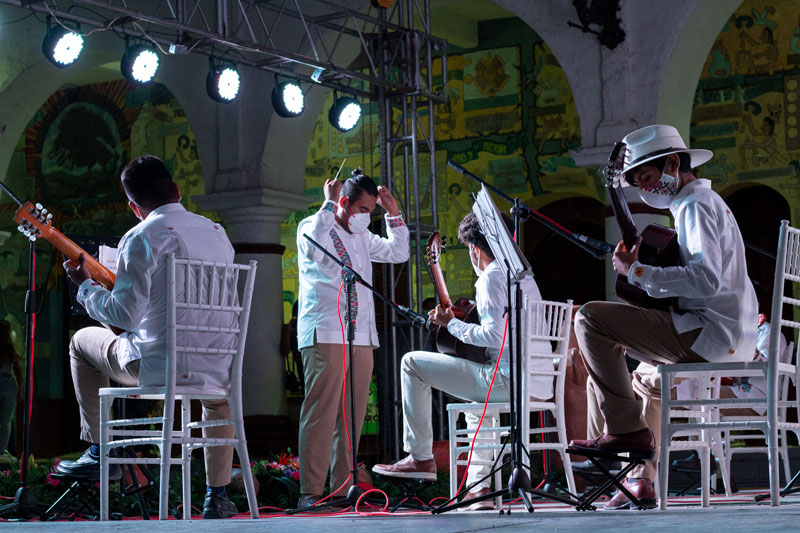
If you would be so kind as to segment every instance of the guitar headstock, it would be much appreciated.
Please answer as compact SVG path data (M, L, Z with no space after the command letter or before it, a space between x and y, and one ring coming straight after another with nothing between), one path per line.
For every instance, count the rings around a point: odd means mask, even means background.
M428 240L426 248L427 261L429 265L437 264L440 261L441 255L446 249L446 238L436 231L431 234Z
M34 241L39 237L48 233L52 230L51 220L54 216L50 213L39 203L26 202L15 212L15 218L19 225L17 229L32 241Z
M602 170L606 181L605 185L609 187L616 187L620 186L620 179L622 175L622 170L624 167L624 163L626 151L626 143L619 141L614 147L610 155L606 167Z

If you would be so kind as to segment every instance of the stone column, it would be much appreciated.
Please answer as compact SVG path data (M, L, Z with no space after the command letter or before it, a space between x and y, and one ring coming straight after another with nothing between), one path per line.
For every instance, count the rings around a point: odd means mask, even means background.
M243 366L243 407L245 415L287 415L287 405L284 381L284 362L279 352L280 333L283 322L282 287L282 270L281 257L285 248L280 244L280 226L292 210L307 208L310 200L301 195L263 188L214 193L191 198L205 210L216 211L220 216L236 252L236 261L243 264L256 259L258 265Z

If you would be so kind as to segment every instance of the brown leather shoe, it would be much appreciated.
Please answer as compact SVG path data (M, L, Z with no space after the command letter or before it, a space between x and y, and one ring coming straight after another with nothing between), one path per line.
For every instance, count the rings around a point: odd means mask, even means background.
M494 502L490 499L486 499L484 500L478 501L468 506L458 508L458 511L494 510ZM474 491L472 490L467 493L461 501L461 503L476 499L486 495L490 493L490 489L486 487Z
M421 461L415 460L412 455L408 455L407 457L393 464L376 464L371 470L377 474L389 477L412 479L420 479L432 481L436 481L437 477L436 472L436 465L433 459Z
M641 478L627 478L623 483L626 489L641 502L645 509L652 509L656 507L657 502L654 488L652 480ZM607 502L604 508L606 510L614 510L639 509L622 491L617 491L610 501Z
M641 430L629 433L614 435L604 433L597 438L592 440L572 440L569 445L570 448L581 450L614 453L632 452L647 455L648 453L652 456L655 451L655 442L653 433L647 428Z

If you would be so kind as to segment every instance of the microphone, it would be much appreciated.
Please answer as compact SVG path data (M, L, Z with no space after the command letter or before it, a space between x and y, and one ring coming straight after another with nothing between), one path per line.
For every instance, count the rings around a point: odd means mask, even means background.
M604 253L610 253L615 249L609 243L596 239L590 237L579 233L573 232L572 235L574 237L578 240L585 243L590 246Z
M428 328L430 324L430 320L424 316L412 310L405 306L399 305L397 306L411 321L415 325L416 325Z

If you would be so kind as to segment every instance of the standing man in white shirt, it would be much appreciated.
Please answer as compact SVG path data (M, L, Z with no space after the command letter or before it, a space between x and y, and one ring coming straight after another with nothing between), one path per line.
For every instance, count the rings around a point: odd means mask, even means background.
M627 150L623 171L626 180L639 188L639 195L646 204L658 209L669 209L674 218L681 259L679 266L657 267L640 263L638 257L641 239L628 251L621 242L614 251L613 264L615 271L654 298L677 297L677 304L669 311L642 308L617 302L592 302L582 306L575 319L575 332L588 371L593 382L597 402L589 401L589 418L605 419L605 432L593 440L572 441L572 447L613 452L656 451L660 438L660 384L655 364L668 363L750 361L756 348L757 303L754 289L747 273L744 244L735 218L720 196L712 190L710 181L696 178L691 170L713 157L709 150L688 149L675 128L664 125L652 125L633 132L624 138ZM647 507L655 507L656 500L653 482L656 470L657 453L654 459L631 471L624 484ZM606 505L606 509L632 509L629 499L620 490ZM625 361L626 348L627 354L642 361L631 380Z
M70 280L79 286L77 298L91 318L125 331L118 336L108 329L100 327L82 328L72 337L69 350L73 382L80 409L81 439L91 444L82 457L75 461L62 461L57 468L60 473L99 480L99 388L109 387L109 378L125 386L163 386L166 351L166 254L173 253L178 257L223 262L233 262L234 250L223 228L205 217L188 212L180 203L180 193L163 161L147 154L132 161L122 170L121 181L131 209L140 222L123 236L119 244L116 281L111 291L91 279L82 253L78 263L68 261L63 264ZM233 451L232 446L204 448L207 486L202 518L228 518L239 513L227 497L225 487L230 483ZM178 385L225 386L230 382L230 358L216 356L212 358L193 358L192 367L178 365ZM207 401L202 402L204 419L210 420L231 418L231 410L226 400ZM214 438L233 438L233 426L203 428L204 435ZM111 465L110 478L119 479L121 472L119 465ZM228 342L223 338L209 340L212 344Z
M306 234L356 272L368 283L372 283L372 262L401 263L409 259L409 233L395 199L386 187L379 186L359 168L343 183L335 179L327 180L324 186L325 201L318 212L300 222L297 231L299 274L298 346L302 355L305 389L305 398L301 409L299 435L299 450L301 494L297 507L309 506L321 498L329 466L331 471L330 487L332 492L344 484L350 474L352 458L342 412L346 412L348 424L355 424L356 435L360 436L366 410L373 365L373 351L378 345L373 294L358 283L353 296L353 320L355 332L353 345L355 420L350 420L350 395L343 393L343 380L351 361L343 356L343 337L339 314L346 325L348 320L345 290L338 296L344 277L344 270L305 238ZM386 210L387 238L370 233L368 227L377 204Z
M506 347L502 346L507 313L507 284L505 272L493 256L489 245L474 214L470 212L459 225L458 239L469 248L471 262L477 276L475 299L480 318L480 324L470 324L454 317L452 306L444 309L439 306L429 312L430 321L444 328L457 339L465 343L486 348L489 361L480 363L446 354L421 351L410 352L403 357L401 366L402 399L404 419L404 450L410 455L394 464L378 464L373 467L374 472L388 477L436 480L436 466L433 454L433 434L431 422L432 387L469 402L484 402L491 382L495 366L502 347L504 354L488 401L495 402L509 401L509 367ZM532 395L544 402L553 396L553 376L535 376L532 385ZM523 294L534 300L541 300L541 294L531 274L520 282ZM490 472L489 465L473 465L469 468L467 486L473 485ZM490 478L472 487L465 497L465 501L489 494ZM493 501L484 500L472 504L465 510L493 509ZM480 416L471 412L466 414L467 428L473 430L477 428ZM473 458L491 462L491 451L475 449ZM544 370L553 370L552 359L536 359L534 364ZM542 340L536 350L540 353L552 353L550 343Z

